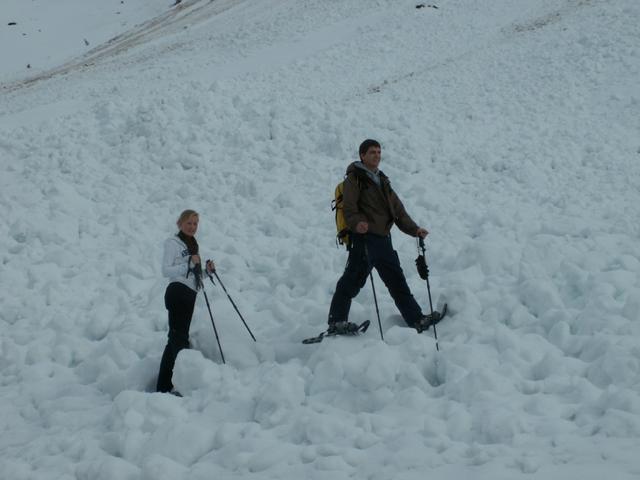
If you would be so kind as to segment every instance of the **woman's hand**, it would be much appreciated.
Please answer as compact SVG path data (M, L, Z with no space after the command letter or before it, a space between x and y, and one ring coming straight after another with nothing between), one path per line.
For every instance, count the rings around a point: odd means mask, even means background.
M206 268L208 273L213 273L215 270L215 263L211 260L207 260L206 263Z

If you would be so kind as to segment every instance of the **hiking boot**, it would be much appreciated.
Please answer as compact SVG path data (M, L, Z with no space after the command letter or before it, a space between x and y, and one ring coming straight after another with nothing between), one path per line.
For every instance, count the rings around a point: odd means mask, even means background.
M425 330L428 330L430 326L438 323L440 319L440 312L434 312L428 315L424 315L418 319L415 325L416 330L420 333Z
M327 331L327 335L338 335L353 334L357 333L358 329L358 325L354 323L349 322L345 321L340 321L342 322L337 322L329 323L329 327Z

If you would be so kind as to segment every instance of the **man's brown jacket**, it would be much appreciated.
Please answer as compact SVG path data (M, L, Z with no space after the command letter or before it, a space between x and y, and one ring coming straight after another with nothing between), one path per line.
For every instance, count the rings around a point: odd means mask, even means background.
M362 162L353 162L347 169L347 177L344 183L343 198L343 206L346 223L352 232L356 232L356 225L360 222L368 222L368 232L382 236L388 235L394 223L405 233L411 236L417 236L418 226L407 213L401 201L391 187L389 178L379 169L380 187L369 175L376 175L367 171Z

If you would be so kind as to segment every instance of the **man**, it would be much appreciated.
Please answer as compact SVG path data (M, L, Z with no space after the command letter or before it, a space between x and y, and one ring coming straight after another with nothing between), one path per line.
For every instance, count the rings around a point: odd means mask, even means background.
M427 230L417 225L406 212L402 203L390 185L388 177L378 168L381 160L381 146L376 140L366 139L359 147L360 162L354 162L348 167L343 192L343 209L346 223L350 231L350 243L348 258L344 273L337 283L330 307L329 318L329 333L348 333L357 330L356 324L348 322L348 316L352 300L364 285L372 268L377 270L405 321L410 326L422 331L431 325L431 318L424 314L409 289L391 240L390 231L394 223L405 233L411 236L424 238L429 234Z

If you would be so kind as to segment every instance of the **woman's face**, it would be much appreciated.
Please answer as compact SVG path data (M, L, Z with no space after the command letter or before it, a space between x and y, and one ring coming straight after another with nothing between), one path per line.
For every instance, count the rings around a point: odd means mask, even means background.
M199 217L197 215L193 215L186 219L181 223L180 222L179 228L181 232L188 236L195 236L198 226Z

